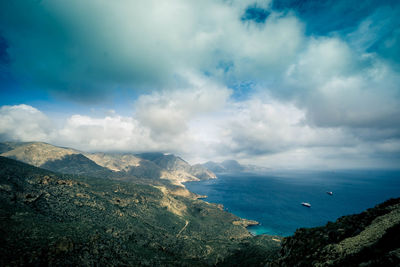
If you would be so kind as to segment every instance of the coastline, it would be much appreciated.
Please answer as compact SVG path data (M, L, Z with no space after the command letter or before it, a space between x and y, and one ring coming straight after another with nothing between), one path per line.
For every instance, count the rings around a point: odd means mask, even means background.
M191 191L187 188L185 184L188 183L197 182L201 182L205 180L199 180L197 181L189 181L181 183L182 186L191 193L194 194L197 200L200 200L210 204L216 204L220 209L221 210L232 214L236 216L239 220L233 221L232 224L244 227L248 231L250 235L254 236L263 235L273 236L279 239L276 240L279 240L283 238L283 237L276 235L260 234L256 234L248 229L251 227L257 226L261 225L261 223L255 220L254 220L243 218L231 212L226 209L222 203L212 203L205 200L209 197L206 195L201 195ZM217 177L212 179L209 179L206 181L211 180L218 179L218 175Z

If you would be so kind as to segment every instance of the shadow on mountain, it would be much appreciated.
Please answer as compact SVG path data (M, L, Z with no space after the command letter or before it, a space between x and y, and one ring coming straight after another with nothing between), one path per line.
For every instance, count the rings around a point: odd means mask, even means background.
M159 166L152 162L147 160L140 160L139 165L140 166L132 166L127 172L128 175L136 177L152 179L159 179L161 176L161 169Z
M113 176L113 172L106 168L102 167L98 165L94 162L81 154L72 154L70 155L66 155L61 159L51 161L47 161L47 162L40 166L41 168L57 172L69 174L84 175L99 177L106 177L108 178Z

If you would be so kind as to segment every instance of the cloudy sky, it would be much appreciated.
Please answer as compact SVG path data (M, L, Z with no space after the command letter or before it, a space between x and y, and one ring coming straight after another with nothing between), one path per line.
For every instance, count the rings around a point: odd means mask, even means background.
M400 168L400 5L398 1L372 0L358 1L336 0L170 0L166 1L144 0L14 0L0 2L0 141L41 141L88 151L159 151L176 153L193 163L213 160L236 159L244 163L252 163L274 168Z

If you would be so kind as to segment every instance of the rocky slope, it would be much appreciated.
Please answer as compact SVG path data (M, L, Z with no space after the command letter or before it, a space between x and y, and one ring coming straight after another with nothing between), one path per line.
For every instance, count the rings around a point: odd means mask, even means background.
M44 164L40 165L41 168L62 173L70 174L87 175L98 177L113 177L114 175L113 171L104 167L98 165L94 162L88 158L81 154L69 154L71 155L66 155L60 159L47 161Z
M1 156L12 158L26 163L32 165L37 166L41 166L47 162L52 161L59 160L63 158L68 155L77 154L81 153L78 151L73 149L57 147L46 143L36 142L31 143L7 143L9 144L13 144L13 146L9 146L9 150L1 154Z
M284 239L282 243L281 255L281 259L275 263L278 266L400 266L400 198L389 200L360 214L341 217L335 222L330 222L326 226L307 229L298 229L293 236Z
M85 156L93 161L97 164L113 171L129 171L131 167L136 167L140 166L140 163L141 159L131 154L103 153L84 153Z
M279 243L266 236L253 238L240 222L241 219L225 211L215 204L210 204L200 200L182 187L174 188L160 185L154 186L131 182L126 182L72 175L59 174L25 164L8 158L0 157L0 266L74 266L79 265L96 266L205 266L229 264L231 259L235 259L236 264L247 265L255 260L245 255L257 255L256 260L263 256L262 262L267 263L274 259L279 249ZM267 260L264 255L271 255Z
M0 153L4 153L6 152L14 149L21 145L26 145L30 143L26 142L23 142L25 143L19 142L2 142L4 143L0 143Z
M1 156L15 159L35 166L54 171L71 174L81 174L102 177L114 178L127 180L139 178L164 179L181 186L182 182L216 178L215 174L200 165L192 166L182 159L171 154L155 153L147 153L136 155L131 154L101 153L86 153L74 149L58 147L49 144L37 142L29 143L0 143L0 148L2 152Z
M215 174L206 168L199 164L192 166L185 161L181 158L171 154L157 153L145 153L137 155L141 158L153 162L163 170L160 177L174 181L177 184L187 181L197 181L201 179L212 179L217 178Z

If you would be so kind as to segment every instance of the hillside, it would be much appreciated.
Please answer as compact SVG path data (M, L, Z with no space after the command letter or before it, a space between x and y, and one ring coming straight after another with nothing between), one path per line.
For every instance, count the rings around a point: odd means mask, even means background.
M30 143L11 143L15 146L9 146L10 149L0 155L2 156L12 158L26 163L38 167L50 161L59 160L68 155L77 154L80 152L73 149L57 147L46 143L36 142L32 142ZM8 144L7 143L3 144L3 146Z
M203 179L213 179L217 176L211 171L199 164L192 166L185 161L181 158L171 154L157 153L143 153L136 155L140 158L150 161L154 163L161 168L161 177L172 181L176 184L180 184L186 181L197 181Z
M62 173L70 174L87 175L99 177L113 177L113 171L104 167L98 165L94 162L81 154L69 154L71 155L66 155L60 159L48 161L41 165L41 168Z
M199 200L192 194L182 189L174 191L164 186L154 186L72 175L58 174L0 156L0 266L45 265L61 266L72 265L95 265L194 266L215 265L249 248L256 249L259 259L269 255L268 261L272 259L279 249L279 242L273 241L271 237L253 238L245 228L240 218L222 210L220 206Z
M140 163L141 159L131 154L103 153L84 153L85 156L96 163L97 164L113 171L128 171L132 167L136 167L140 166Z
M282 243L281 258L276 264L279 266L400 266L400 198L389 200L360 214L340 217L336 222L331 222L324 226L307 229L298 229L293 236L284 239Z

